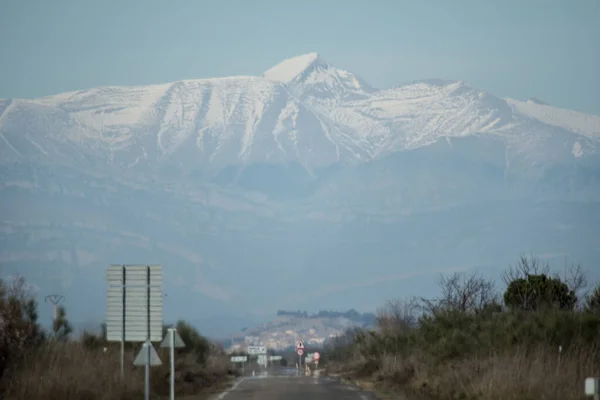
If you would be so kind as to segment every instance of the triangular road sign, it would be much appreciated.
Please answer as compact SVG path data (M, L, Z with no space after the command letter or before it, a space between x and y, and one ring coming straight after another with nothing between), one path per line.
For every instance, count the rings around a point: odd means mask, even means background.
M160 359L151 342L147 341L143 345L134 362L134 366L142 366L146 365L148 355L148 351L150 351L150 366L157 366L162 364Z
M173 332L174 338L174 347L177 348L182 348L186 347L184 342L179 334L176 329L169 328L160 346L163 348L170 348L170 339L171 331Z

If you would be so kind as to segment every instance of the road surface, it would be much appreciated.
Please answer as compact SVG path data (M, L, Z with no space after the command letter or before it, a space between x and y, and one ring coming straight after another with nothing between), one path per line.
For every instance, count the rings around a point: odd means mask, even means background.
M312 400L376 400L375 396L369 392L363 391L359 388L349 385L327 377L313 376L298 376L295 369L287 370L268 371L268 373L259 373L255 376L246 376L239 378L229 390L215 397L215 400Z

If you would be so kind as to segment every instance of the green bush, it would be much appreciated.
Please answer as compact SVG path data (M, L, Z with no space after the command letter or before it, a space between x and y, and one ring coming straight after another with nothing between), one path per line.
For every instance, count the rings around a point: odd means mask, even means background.
M23 277L17 276L8 281L0 279L0 379L10 366L20 360L29 348L40 345L45 340L45 335L38 322L37 304Z
M543 309L554 308L565 310L572 310L575 306L577 302L577 298L573 290L569 289L566 283L557 278L552 278L543 274L537 275L528 275L525 277L512 280L509 284L504 295L504 301L507 306L514 310L534 311Z

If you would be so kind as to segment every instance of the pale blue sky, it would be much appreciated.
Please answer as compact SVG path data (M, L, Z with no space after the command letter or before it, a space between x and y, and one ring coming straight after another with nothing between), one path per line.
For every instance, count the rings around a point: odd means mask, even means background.
M387 87L421 78L461 79L501 97L524 99L532 96L557 106L600 114L600 1L596 0L447 0L431 1L371 0L367 1L339 0L237 0L200 1L166 0L115 1L109 0L0 0L0 97L32 97L105 85L126 85L160 83L184 79L234 75L258 75L284 58L315 51L330 63L356 73L375 87Z

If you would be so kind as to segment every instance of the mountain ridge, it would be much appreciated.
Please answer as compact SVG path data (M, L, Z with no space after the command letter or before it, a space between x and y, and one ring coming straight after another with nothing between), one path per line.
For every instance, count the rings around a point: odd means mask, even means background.
M42 158L56 147L55 141L67 142L86 157L95 157L98 151L110 152L110 157L122 155L124 166L133 166L145 160L160 161L180 152L196 152L194 163L203 168L263 162L274 163L296 162L308 169L338 163L363 163L382 155L428 145L443 138L485 134L499 136L513 146L524 139L521 130L540 137L536 131L564 130L563 134L574 134L572 144L580 156L595 151L595 143L600 137L600 117L562 110L561 121L546 117L537 108L549 106L504 100L480 91L461 81L424 80L390 89L375 90L350 73L331 66L315 52L282 61L260 76L240 76L178 81L160 85L120 87L111 86L54 95L32 100L5 100L0 112L1 154L7 159L27 156L28 152ZM29 120L27 133L17 132L13 122L22 130L22 119ZM51 140L40 132L47 130L62 132ZM565 123L565 118L584 122Z
M440 272L503 268L522 252L533 252L564 261L564 256L591 266L600 261L598 207L600 203L599 118L535 103L504 100L459 81L424 81L376 91L354 83L352 75L321 61L316 66L292 71L290 83L275 82L260 76L189 80L149 86L95 88L31 100L0 100L0 261L3 273L18 272L47 293L63 293L72 321L102 320L105 267L111 263L161 263L165 269L165 313L171 321L181 318L205 321L200 331L209 335L242 329L210 316L236 316L231 321L264 320L282 306L288 309L356 309L366 313L397 295L425 294Z

